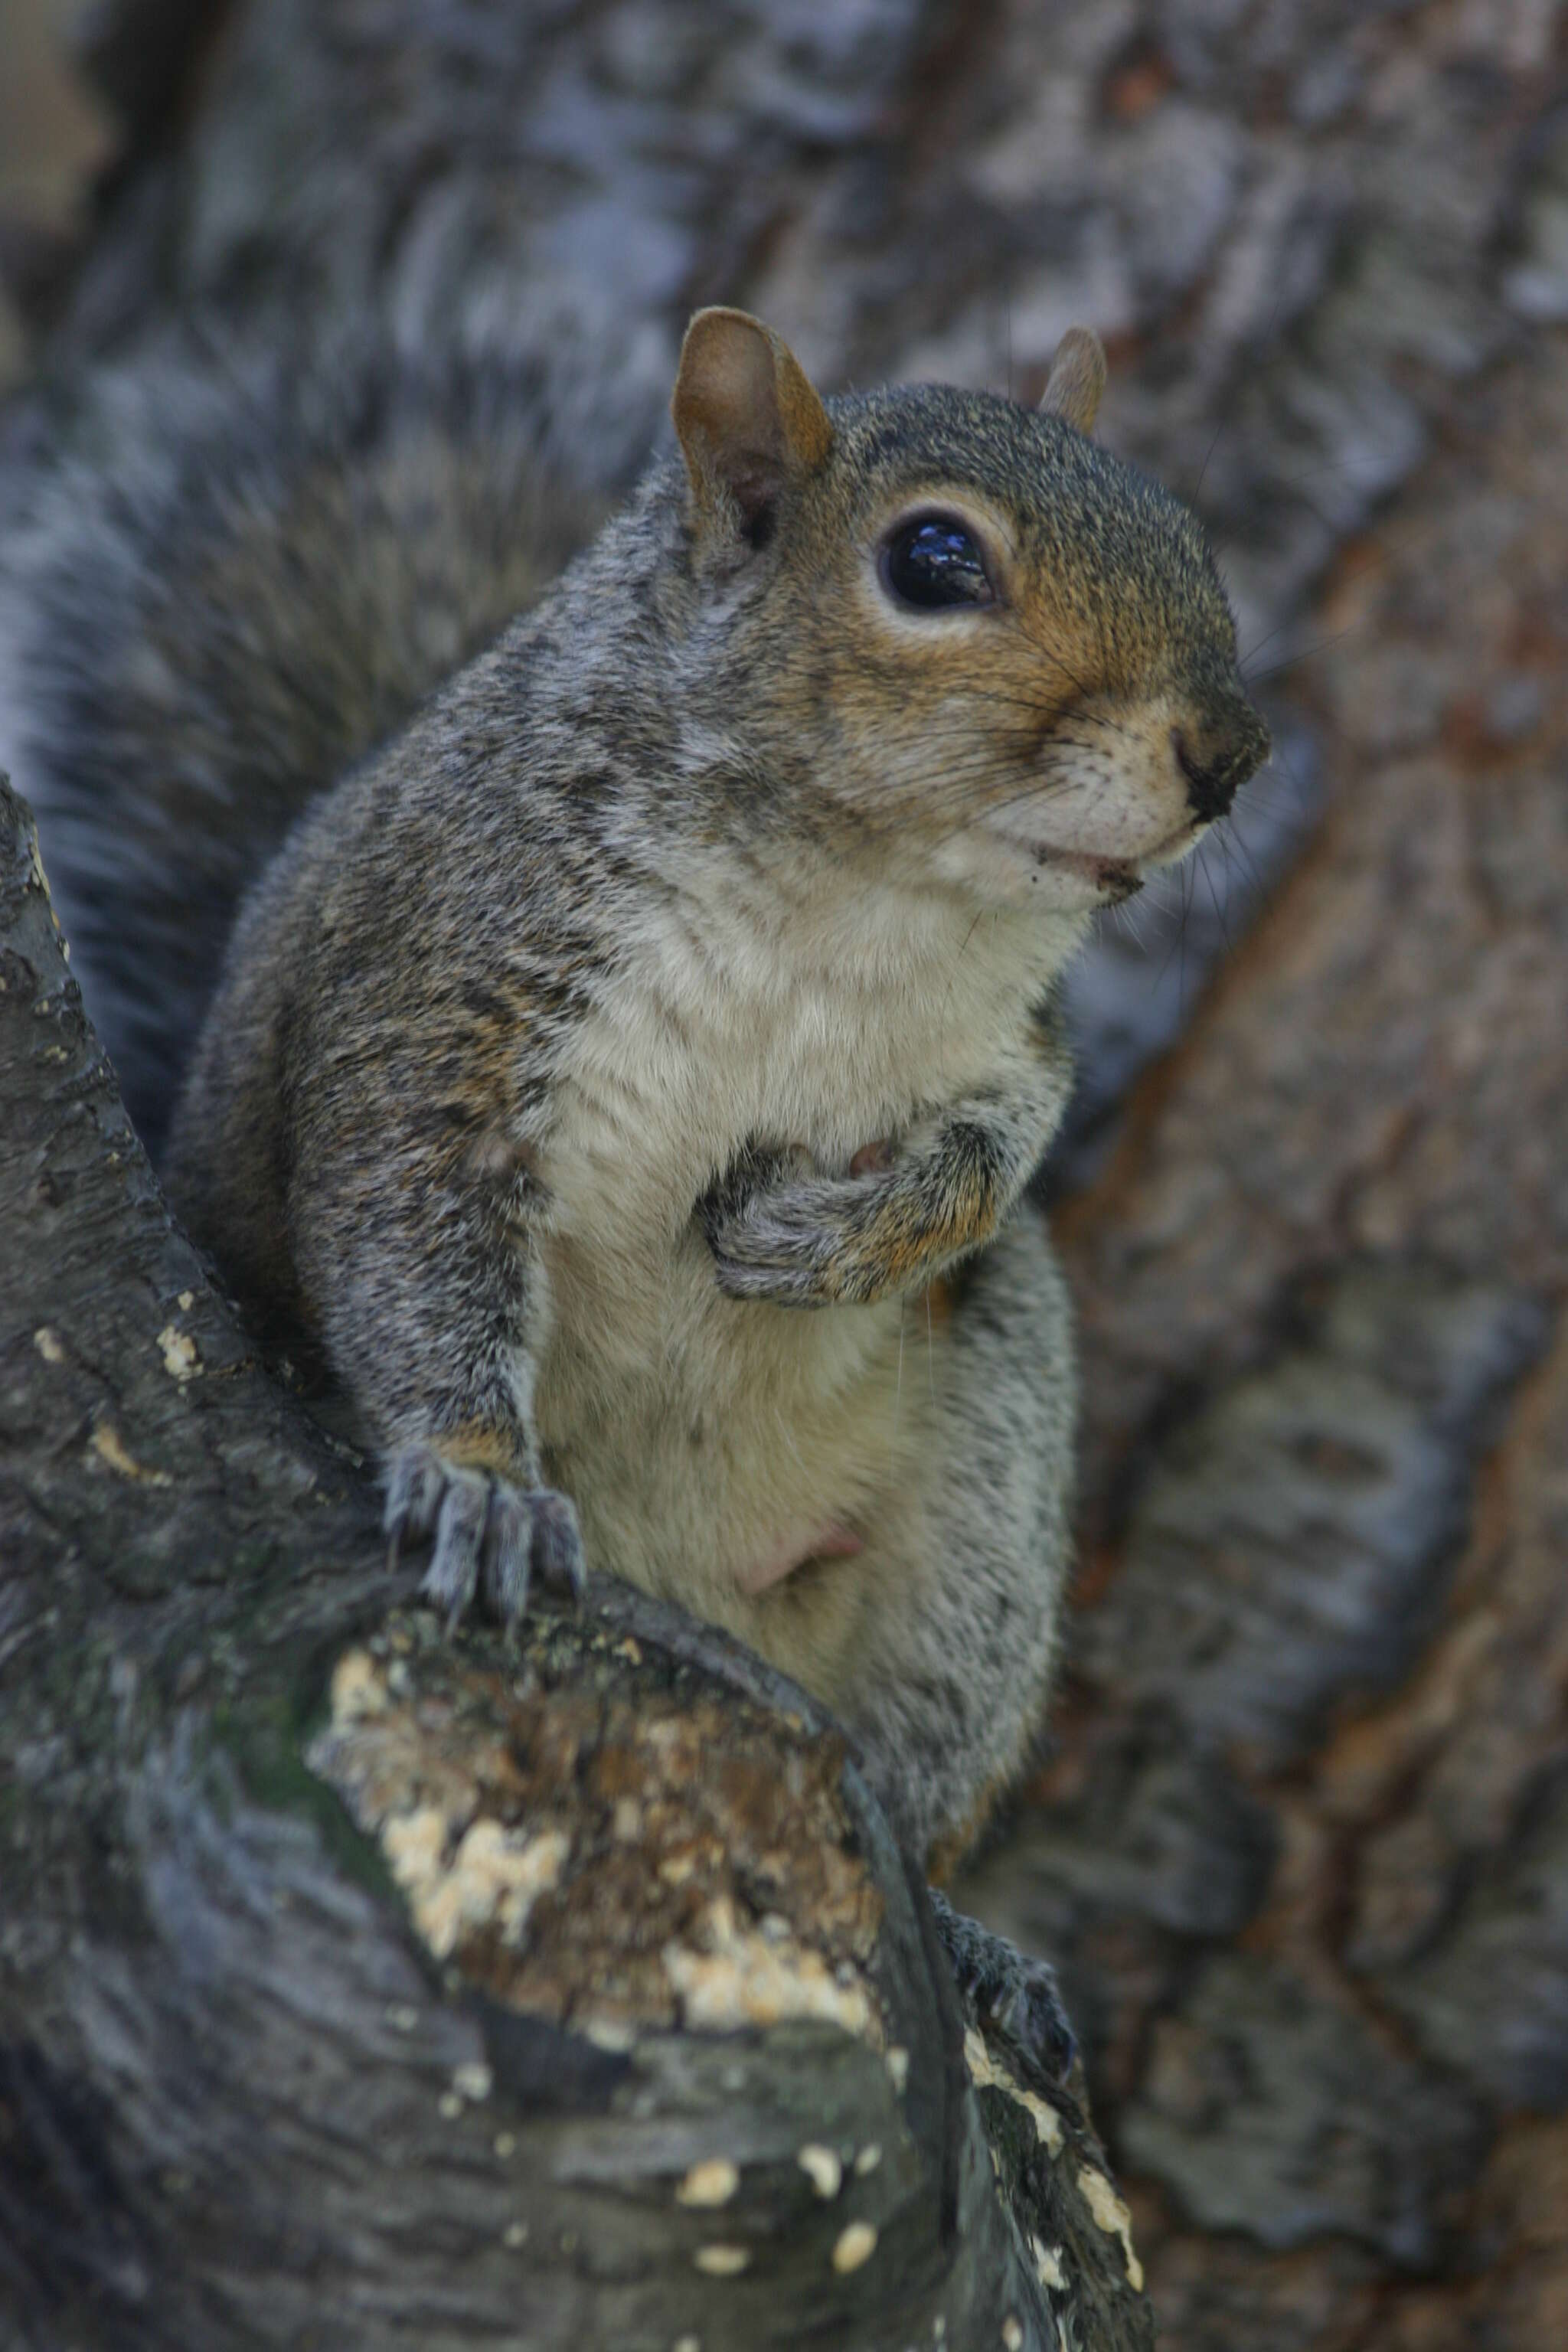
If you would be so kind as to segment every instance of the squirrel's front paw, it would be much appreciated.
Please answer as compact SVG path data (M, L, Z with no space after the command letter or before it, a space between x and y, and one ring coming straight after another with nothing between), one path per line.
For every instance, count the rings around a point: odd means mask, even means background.
M848 1178L822 1178L811 1172L809 1156L799 1149L786 1154L748 1153L698 1203L720 1288L733 1297L808 1307L877 1295L880 1265L868 1245L879 1213L884 1213L891 1196L892 1147L880 1141L856 1154Z
M395 1559L404 1539L433 1536L433 1549L420 1591L444 1612L450 1629L481 1595L507 1624L518 1619L526 1606L532 1571L582 1597L586 1580L576 1512L568 1496L549 1488L523 1489L489 1470L450 1462L432 1444L416 1444L396 1453L390 1465L384 1522Z
M825 1197L832 1187L812 1182L756 1194L742 1206L727 1213L703 1217L719 1286L731 1297L766 1300L776 1304L810 1305L827 1303L837 1296L834 1278L840 1252L836 1226Z

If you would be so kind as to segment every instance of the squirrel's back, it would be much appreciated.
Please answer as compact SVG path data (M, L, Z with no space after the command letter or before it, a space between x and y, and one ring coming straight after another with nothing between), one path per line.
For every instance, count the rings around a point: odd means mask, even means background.
M25 510L7 517L0 551L0 764L37 805L62 919L133 1118L150 1145L161 1142L182 1067L212 994L237 906L307 802L392 731L421 698L535 597L599 521L605 505L542 383L488 365L420 370L382 347L344 350L298 371L276 357L222 359L193 340L121 376L106 373L71 413L51 417L43 461L28 468Z

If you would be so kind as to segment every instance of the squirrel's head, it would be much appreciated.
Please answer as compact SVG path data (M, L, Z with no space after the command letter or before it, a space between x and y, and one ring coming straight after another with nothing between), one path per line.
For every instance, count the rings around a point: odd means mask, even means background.
M1129 896L1149 867L1178 859L1220 815L1268 751L1268 736L1237 675L1234 621L1202 529L1175 498L1089 440L1105 375L1098 339L1075 329L1059 349L1038 411L991 395L923 385L823 402L782 340L746 313L708 309L689 327L671 408L688 476L688 545L696 599L692 633L727 700L713 719L744 733L747 763L761 779L782 771L820 801L824 835L842 847L845 822L911 879L942 882L988 901L1079 910Z

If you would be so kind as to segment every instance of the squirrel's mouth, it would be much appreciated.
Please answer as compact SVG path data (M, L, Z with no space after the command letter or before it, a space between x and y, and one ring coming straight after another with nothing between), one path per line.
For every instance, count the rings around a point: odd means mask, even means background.
M1193 846L1198 831L1189 820L1134 855L1106 853L1038 839L1014 826L986 825L990 837L1014 864L1015 874L1026 866L1037 882L1049 881L1051 903L1066 910L1089 911L1122 903L1142 891L1148 872L1180 859Z
M1042 847L1035 852L1040 862L1084 881L1100 902L1107 905L1120 904L1142 889L1143 878L1135 862L1080 853L1058 851Z
M1142 888L1142 877L1139 869L1142 861L1067 849L1016 835L1002 835L1010 851L1027 858L1033 866L1082 888L1082 904L1113 905L1125 901Z
M1030 845L1036 861L1082 880L1103 904L1116 905L1142 890L1147 871L1181 860L1194 845L1201 829L1188 821L1136 857L1113 857L1083 851L1069 851L1047 845Z

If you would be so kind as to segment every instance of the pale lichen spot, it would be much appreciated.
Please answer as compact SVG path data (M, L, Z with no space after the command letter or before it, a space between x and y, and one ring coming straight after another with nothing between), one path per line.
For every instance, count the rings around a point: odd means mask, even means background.
M447 1829L446 1813L436 1805L415 1806L389 1819L383 1832L383 1847L399 1883L416 1883L437 1866L447 1842ZM334 1701L338 1679L362 1652L342 1660L334 1676Z
M807 2175L817 2196L825 2200L831 2200L838 2194L842 2183L843 2172L842 2163L837 2152L824 2145L814 2143L803 2147L797 2151L796 2163Z
M969 2072L977 2087L999 2089L1032 2116L1037 2137L1053 2158L1060 2155L1065 2143L1062 2125L1057 2113L1037 2094L1021 2086L994 2058L977 2029L970 2027L965 2030L963 2049Z
M517 2141L515 2134L510 2131L503 2131L497 2134L493 2142L494 2154L503 2160L511 2157L516 2152Z
M189 1313L195 1303L195 1294L187 1289L178 1294L176 1302L181 1311Z
M474 2105L489 2099L493 2084L493 2074L491 2068L482 2061L468 2061L460 2063L453 2070L452 2087L465 2100Z
M750 2249L733 2244L714 2243L700 2247L693 2255L694 2265L707 2275L717 2277L737 2276L749 2266L751 2260Z
M876 2039L877 2021L867 1988L861 1983L841 1984L818 1954L794 1940L777 1945L739 1924L730 1897L721 1896L708 1906L696 1932L702 1949L670 1942L660 1955L665 1973L682 2001L686 2026L696 2031L727 2031L802 2018L831 2022L864 2040Z
M463 2100L456 2091L449 2090L443 2094L437 2103L437 2110L443 2119L449 2121L457 2119L463 2111Z
M333 1718L340 1723L359 1721L384 1712L388 1702L384 1681L372 1655L364 1649L353 1649L342 1655L334 1668L330 1695Z
M690 2167L676 2189L677 2200L686 2207L716 2208L730 2202L740 2187L740 2173L733 2162L723 2158L711 2158L698 2162Z
M503 2243L510 2249L516 2250L526 2243L530 2233L528 2222L519 2220L515 2220L508 2224L502 2234Z
M168 1487L173 1482L168 1473L149 1470L134 1460L111 1423L100 1422L94 1430L90 1441L91 1450L115 1475L157 1487Z
M875 2170L881 2162L882 2151L879 2143L871 2142L861 2147L855 2158L853 2169L858 2177L864 2178Z
M635 2048L637 2037L635 2024L626 2016L603 2011L574 2012L574 2030L581 2032L598 2048L613 2054L626 2054Z
M65 1360L65 1351L58 1334L51 1327L44 1326L36 1330L33 1336L35 1347L45 1361L52 1366L58 1366Z
M1020 2352L1025 2340L1022 2326L1015 2315L1009 2314L1004 2320L1001 2331L1001 2340L1007 2352Z
M907 2085L910 2055L906 2048L897 2044L889 2046L885 2054L887 2069L896 2094L902 2095Z
M1065 2291L1067 2283L1062 2263L1062 2248L1047 2249L1037 2235L1032 2233L1029 2241L1031 2254L1035 2263L1037 2279L1041 2284L1058 2292Z
M879 2233L873 2224L862 2221L850 2223L838 2236L832 2252L832 2265L836 2273L846 2274L861 2267L876 2250Z
M563 1832L547 1832L531 1839L487 1817L470 1824L449 1860L446 1854L447 1819L439 1807L417 1807L385 1822L381 1840L395 1877L407 1897L419 1931L437 1958L445 1958L455 1948L464 1927L499 1925L504 1942L520 1944L534 1899L557 1885L572 1843Z
M1107 2234L1121 2237L1128 2281L1135 2293L1142 2292L1144 2282L1143 2268L1132 2246L1131 2215L1128 2208L1105 2175L1093 2168L1079 2165L1077 2180L1097 2226Z
M159 1332L157 1342L167 1371L182 1387L203 1373L195 1339L171 1322Z

